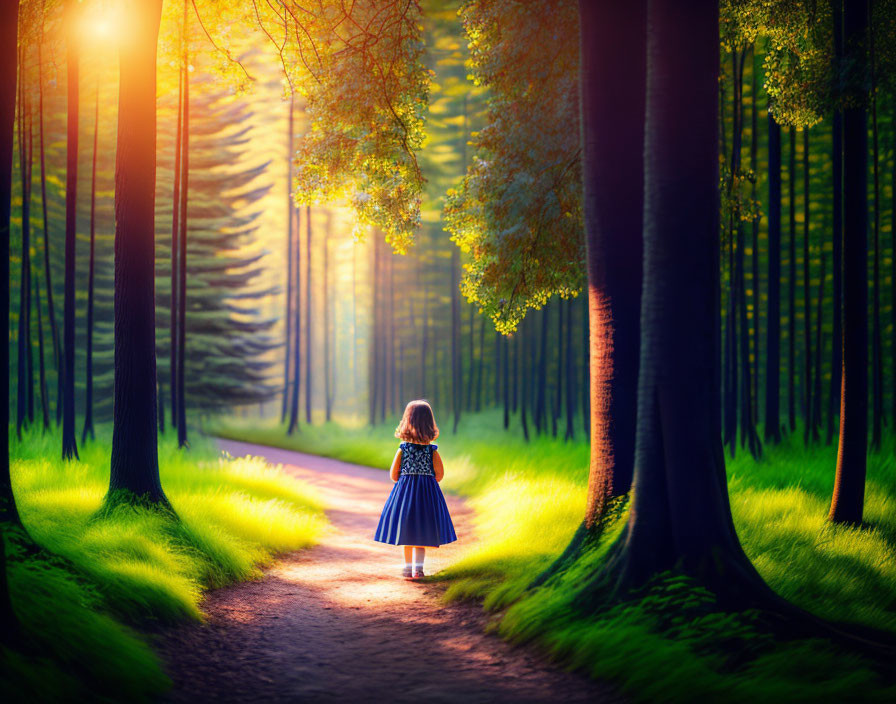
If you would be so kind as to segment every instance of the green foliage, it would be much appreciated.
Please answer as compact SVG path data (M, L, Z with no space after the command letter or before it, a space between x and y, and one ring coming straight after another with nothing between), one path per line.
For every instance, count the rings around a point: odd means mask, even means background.
M187 237L186 345L185 364L186 403L193 408L212 409L235 405L256 403L269 398L279 389L269 352L280 343L269 333L277 320L262 314L261 307L273 292L264 281L266 251L260 246L258 230L259 203L272 187L265 174L268 163L249 164L246 145L252 137L250 122L253 112L247 100L217 88L209 89L209 76L191 77L190 118L190 147ZM165 116L172 129L159 131L158 191L165 196L156 199L156 311L158 367L164 380L170 358L171 258L172 193L177 93L164 99Z
M583 614L578 599L582 583L600 566L605 550L622 528L624 517L608 527L605 539L536 591L527 591L530 584L568 545L583 516L589 452L586 442L565 442L543 436L523 444L518 427L504 433L499 410L463 418L457 435L445 434L438 443L446 464L445 488L466 495L476 512L475 530L479 540L438 578L447 581L447 598L479 599L487 609L503 612L496 628L502 636L519 642L533 640L566 664L615 682L637 701L886 701L896 694L891 685L884 685L868 663L823 641L773 641L754 614L725 614L715 608L710 596L678 578L660 579L645 598L596 614ZM785 598L825 618L896 631L896 567L891 559L896 542L896 501L891 483L896 467L896 437L890 437L881 452L870 455L866 505L867 527L859 529L830 525L826 519L833 482L837 445L803 448L800 428L777 447L769 449L759 463L744 453L727 461L731 501L736 527L747 554L770 585ZM395 449L390 424L372 429L326 425L312 433L285 436L281 428L256 429L230 422L218 430L232 437L340 457L345 460L387 468Z
M765 47L764 61L765 81L764 87L769 97L769 109L779 124L797 127L809 127L820 122L835 100L835 69L831 2L802 2L795 0L723 0L720 6L720 30L722 46L725 51L740 50L761 41Z
M98 516L108 484L109 428L100 427L97 441L83 445L79 463L63 463L58 457L59 438L54 434L31 433L12 445L12 477L23 522L36 542L57 558L17 556L10 560L9 578L14 606L28 637L38 645L44 661L17 657L3 663L2 680L49 699L57 690L65 692L65 698L89 700L98 693L118 699L144 699L162 690L167 682L149 648L135 633L117 623L169 623L202 617L200 602L205 589L256 577L260 566L270 561L274 553L301 548L314 543L324 525L320 503L308 487L256 458L235 459L218 456L211 444L200 440L189 452L178 451L175 438L163 438L160 447L160 477L178 518L146 508L124 504Z
M296 158L296 200L308 204L344 197L349 201L361 225L378 228L396 251L404 253L412 242L419 223L423 180L415 153L423 142L423 116L427 103L430 75L423 65L422 16L418 3L412 0L384 4L366 0L349 4L322 2L304 3L285 16L286 38L281 52L285 57L291 84L303 95L310 129L301 139Z
M487 0L466 3L460 11L469 42L474 82L488 89L487 125L471 137L475 152L460 189L448 191L444 216L453 240L471 257L461 284L464 295L492 318L498 331L512 333L529 308L541 308L552 295L574 296L583 283L584 248L578 117L578 4L570 2Z

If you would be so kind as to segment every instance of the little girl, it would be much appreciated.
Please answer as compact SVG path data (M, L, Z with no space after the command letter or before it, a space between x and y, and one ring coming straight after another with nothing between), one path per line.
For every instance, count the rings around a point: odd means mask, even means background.
M374 538L378 542L404 546L404 564L403 575L406 579L418 579L424 577L423 566L426 547L434 547L456 541L456 534L443 495L438 485L444 474L443 463L433 442L439 434L430 405L426 401L418 400L408 403L394 435L402 441L390 468L390 477L395 482L382 512Z

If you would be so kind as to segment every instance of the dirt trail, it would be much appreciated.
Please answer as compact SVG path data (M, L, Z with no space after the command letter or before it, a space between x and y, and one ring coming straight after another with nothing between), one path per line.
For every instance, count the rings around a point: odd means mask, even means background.
M204 605L208 622L174 629L161 638L159 646L175 685L166 699L172 702L482 702L608 702L620 700L608 687L554 667L531 649L515 647L483 631L486 618L479 607L468 604L443 604L440 585L403 581L399 576L401 565L400 548L375 543L371 538L391 484L385 472L320 457L232 441L220 441L220 446L235 456L253 454L284 465L289 472L315 486L326 503L333 529L313 548L288 555L268 569L264 579L211 592ZM472 538L471 512L459 498L447 495L459 542L426 553L428 574L448 565Z

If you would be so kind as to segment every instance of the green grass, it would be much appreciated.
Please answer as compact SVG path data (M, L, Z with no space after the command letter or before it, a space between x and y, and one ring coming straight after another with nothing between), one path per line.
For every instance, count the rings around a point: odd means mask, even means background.
M532 641L564 663L614 681L633 699L644 701L888 701L896 695L861 658L835 651L825 641L772 642L746 615L734 617L714 612L704 599L695 605L693 589L668 580L659 582L648 598L595 615L583 616L575 601L582 582L600 566L604 550L621 527L621 520L609 530L604 542L538 590L527 590L532 581L566 547L583 516L589 447L581 441L565 443L545 436L524 444L518 431L504 432L499 413L491 411L463 419L457 436L446 429L438 442L446 467L445 488L467 496L475 510L478 541L438 577L447 581L447 599L472 598L502 615L496 627L503 637L519 642ZM889 437L883 450L869 456L865 517L869 526L861 529L830 525L826 520L833 483L837 447L818 446L805 449L799 432L755 462L745 451L727 459L732 512L744 549L770 585L785 598L823 617L896 631L896 438ZM282 427L249 421L220 421L212 430L224 436L329 456L387 469L396 447L391 424L376 428L325 424L287 437ZM671 625L661 613L678 615Z
M27 557L14 545L8 572L12 599L26 636L25 655L5 651L0 676L4 690L37 700L146 700L164 690L168 682L153 651L135 629L202 619L201 600L205 589L259 576L261 567L277 553L313 544L325 525L321 504L311 488L257 459L224 458L209 441L199 438L187 452L179 451L172 437L160 439L160 479L178 519L153 510L122 505L103 518L96 517L109 483L109 429L101 429L99 440L80 446L81 462L61 462L59 434L31 433L11 447L13 485L23 522L36 542L57 558Z

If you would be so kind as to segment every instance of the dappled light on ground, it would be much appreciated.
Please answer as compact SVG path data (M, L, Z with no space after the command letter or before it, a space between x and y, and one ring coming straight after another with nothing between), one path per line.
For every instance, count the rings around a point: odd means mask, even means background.
M472 604L443 604L441 585L401 580L401 549L373 542L372 536L390 485L386 472L313 456L227 441L222 444L232 455L260 454L317 489L333 525L317 547L290 555L272 568L262 580L211 593L204 606L208 624L175 629L164 637L163 649L174 684L170 701L218 700L223 701L419 701L469 702L614 701L618 698L603 685L549 666L538 654L512 646L483 630L488 617ZM446 496L457 531L459 542L427 552L426 569L428 575L448 566L473 544L470 509L456 496Z

